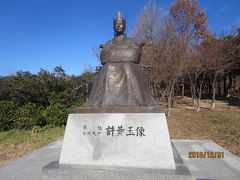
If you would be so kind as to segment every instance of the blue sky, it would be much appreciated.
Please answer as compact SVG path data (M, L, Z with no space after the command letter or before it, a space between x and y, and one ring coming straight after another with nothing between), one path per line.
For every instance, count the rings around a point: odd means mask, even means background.
M39 72L40 68L46 69L52 71L54 67L60 65L65 69L67 74L71 75L73 74L78 75L82 73L85 68L92 67L93 69L99 64L93 53L92 48L96 47L100 44L104 43L113 37L112 19L118 9L127 16L127 34L131 33L136 22L139 12L148 2L148 0L87 0L83 1L77 0L0 0L0 76L10 75L19 70L28 71L35 73ZM214 32L219 34L223 31L226 33L230 32L233 26L240 26L240 0L200 0L200 7L205 10L208 17L208 27ZM156 0L158 6L167 12L169 8L175 1L173 0Z

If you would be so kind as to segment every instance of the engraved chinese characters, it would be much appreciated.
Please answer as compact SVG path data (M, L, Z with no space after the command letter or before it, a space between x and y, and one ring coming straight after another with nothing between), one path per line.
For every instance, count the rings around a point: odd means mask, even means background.
M111 125L104 128L101 126L99 125L95 127L97 128L88 128L88 127L86 124L82 126L82 133L85 137L85 135L100 136L98 135L103 134L107 136L140 136L138 137L146 136L145 131L146 130L142 127L135 127L131 126L127 127L123 127L123 125L115 126Z

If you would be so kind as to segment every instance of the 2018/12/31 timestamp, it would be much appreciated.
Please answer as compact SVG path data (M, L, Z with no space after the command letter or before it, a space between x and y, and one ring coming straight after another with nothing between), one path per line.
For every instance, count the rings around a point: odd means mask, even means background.
M218 152L210 151L206 152L200 151L191 151L189 152L188 153L188 158L224 158L224 152Z

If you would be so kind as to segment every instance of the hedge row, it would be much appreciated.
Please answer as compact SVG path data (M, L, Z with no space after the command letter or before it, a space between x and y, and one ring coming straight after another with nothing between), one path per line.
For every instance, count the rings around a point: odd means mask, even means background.
M0 131L4 131L9 130L14 128L23 129L31 129L35 126L39 126L42 127L46 125L62 126L66 124L68 113L70 112L70 108L68 108L64 105L59 103L51 104L46 108L34 103L28 102L18 107L12 102L10 101L0 101Z

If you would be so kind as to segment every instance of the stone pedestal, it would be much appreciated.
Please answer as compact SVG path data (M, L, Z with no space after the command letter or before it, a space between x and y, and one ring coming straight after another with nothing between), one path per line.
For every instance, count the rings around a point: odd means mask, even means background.
M52 162L43 168L43 173L50 179L85 179L89 180L94 179L144 179L148 180L153 179L193 179L183 166L177 168L174 161L173 152L169 135L166 118L164 113L159 113L159 107L132 107L110 108L80 108L75 110L73 114L69 114L62 148L59 162Z
M64 138L62 150L59 162L60 165L81 166L109 167L113 168L124 167L175 170L175 165L169 135L166 119L164 113L98 113L96 114L92 113L90 114L71 114L69 115Z

